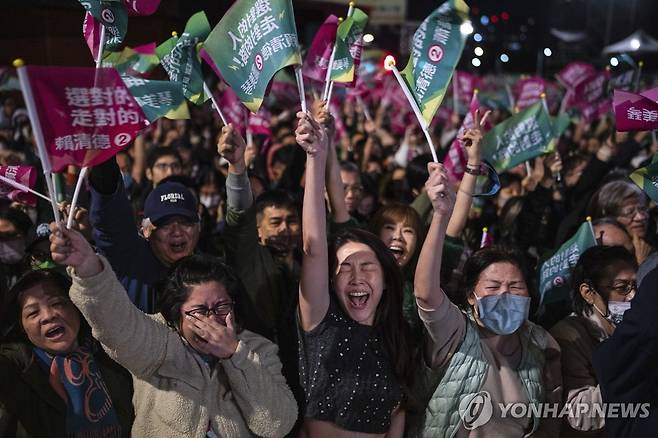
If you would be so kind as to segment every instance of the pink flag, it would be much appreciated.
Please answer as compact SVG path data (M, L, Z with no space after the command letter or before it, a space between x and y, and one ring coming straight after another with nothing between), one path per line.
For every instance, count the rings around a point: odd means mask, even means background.
M338 25L338 18L331 14L320 27L314 38L303 63L302 72L305 77L321 82L325 81L329 63L336 38L336 33Z
M640 94L645 97L655 102L658 102L658 87L651 89L641 92Z
M110 158L130 143L141 129L147 126L148 122L142 110L115 68L50 67L26 66L25 70L31 89L53 172L58 172L70 165L82 167L98 165Z
M246 132L245 122L248 112L247 108L241 103L237 95L230 87L226 86L223 91L221 96L218 101L218 103L228 123L232 124L234 128L244 136Z
M0 176L23 185L33 190L37 176L32 166L20 166L0 166ZM34 194L21 190L0 180L0 197L31 206L35 208L37 199Z
M252 133L258 135L264 135L269 137L272 135L270 122L271 118L271 114L266 108L262 106L257 113L249 113L249 128Z
M129 15L136 16L144 16L151 15L158 9L161 0L123 0L127 8Z
M658 129L658 103L642 95L620 90L614 90L614 108L616 123L616 129L619 131L637 131L654 130Z
M100 43L101 23L96 20L90 12L86 12L83 23L83 35L92 55L93 59L97 59Z
M474 126L474 119L475 111L480 108L477 94L474 94L469 105L469 110L466 115L456 137L453 141L443 163L446 168L449 177L455 181L459 181L463 178L465 166L466 166L468 157L465 148L459 139L467 129L472 129Z
M486 247L493 246L494 242L493 240L493 236L489 233L488 228L484 227L482 231L482 235L481 239L480 248L484 248Z
M454 75L457 79L457 87L458 99L465 104L469 104L473 95L474 90L480 88L480 84L481 80L479 76L475 75L463 71L459 71Z
M609 78L609 72L603 71L601 72L595 72L577 85L574 89L572 101L573 105L578 108L586 121L591 122L599 115L599 108L602 101L607 100L606 91L606 85Z
M590 64L582 62L572 62L565 67L556 75L556 79L566 88L573 88L593 73L595 72L595 68Z
M537 77L530 77L532 78L523 79L518 82L515 87L515 105L520 111L532 105L540 100L542 95L545 91L545 82L543 78Z

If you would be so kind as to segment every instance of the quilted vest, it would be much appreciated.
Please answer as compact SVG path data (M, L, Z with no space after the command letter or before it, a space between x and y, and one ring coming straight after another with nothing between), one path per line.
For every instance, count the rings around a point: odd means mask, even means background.
M459 349L453 356L444 371L443 376L433 393L425 412L425 421L421 436L429 438L446 438L455 436L462 424L459 408L460 402L466 397L472 398L480 391L485 381L489 365L483 353L476 323L469 318L465 337ZM528 322L521 328L522 355L521 362L517 370L520 379L531 404L536 404L544 401L544 394L543 371L545 360L542 347L546 345L545 332L535 329L534 323ZM539 418L533 418L533 427L530 434L534 433L539 425Z

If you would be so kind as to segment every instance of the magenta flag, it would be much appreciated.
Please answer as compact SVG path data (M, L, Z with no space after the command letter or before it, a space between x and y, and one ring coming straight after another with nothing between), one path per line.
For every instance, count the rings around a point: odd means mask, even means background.
M645 97L655 102L658 102L658 87L651 89L641 92L640 94Z
M247 108L242 104L237 95L230 86L226 86L222 92L222 94L218 101L218 103L228 123L232 124L234 128L244 136L246 132L246 122L249 112Z
M476 110L480 109L480 107L477 94L474 94L469 104L469 110L466 115L456 137L453 141L443 163L447 171L450 178L455 181L460 181L463 177L465 167L467 163L467 154L465 148L459 139L467 129L472 129L475 125L474 115Z
M579 109L582 115L587 122L593 121L599 114L599 109L603 101L608 100L606 90L609 77L609 72L603 71L601 72L595 72L589 75L586 79L582 81L574 88L572 98L572 105Z
M514 97L515 95L515 106L520 111L532 105L540 100L543 93L545 93L545 87L546 87L544 79L540 77L531 77L529 78L520 80L516 83Z
M654 130L658 129L658 103L642 95L620 90L614 90L614 108L616 123L616 129L619 131L637 131Z
M481 80L479 76L475 75L462 71L456 71L453 76L457 79L457 89L458 99L463 103L467 105L469 104L472 98L475 89L481 88L480 87Z
M33 167L20 165L18 166L0 166L0 176L33 189L36 181L37 176ZM0 180L0 197L24 204L34 207L36 206L37 200L35 195L15 187Z
M158 9L161 0L124 0L124 4L126 5L129 15L134 16L144 16L151 15Z
M142 110L115 68L52 67L26 66L25 70L33 95L43 135L53 171L59 172L69 165L82 167L98 165L110 158L130 143L141 129L147 126L148 122Z
M556 79L566 88L574 88L589 76L595 72L595 68L590 64L582 62L572 62L565 67L556 75Z
M252 133L258 135L264 135L270 137L272 136L271 127L271 113L263 105L256 114L250 112L249 117L249 128Z
M325 81L331 55L336 39L336 33L338 25L338 18L331 14L320 27L314 38L305 58L303 63L302 72L305 77L321 82Z

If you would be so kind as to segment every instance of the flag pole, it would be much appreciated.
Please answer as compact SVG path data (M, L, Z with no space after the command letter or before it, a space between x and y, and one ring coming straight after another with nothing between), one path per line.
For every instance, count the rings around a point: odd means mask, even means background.
M212 104L219 116L222 121L222 123L227 127L228 123L218 104L214 95L210 89L207 85L205 81L203 83L203 88L205 93L210 97Z
M370 113L369 109L366 104L363 100L361 96L357 96L357 102L359 103L363 110L366 120L371 121L372 121L372 117Z
M422 115L419 107L403 79L396 66L394 57L390 55L386 57L384 65L386 69L392 71L414 112L428 143L429 144L434 162L438 162L438 158L436 152L428 127L427 123Z
M244 119L245 127L245 132L246 142L247 146L248 146L253 143L253 134L249 126L249 121L250 115L249 117L249 112L246 112L245 115Z
M334 43L330 57L330 60L325 80L325 84L323 92L323 100L328 102L330 98L331 94L333 90L333 81L331 81L331 77L332 69L335 57L336 45L336 40L334 40ZM347 18L351 17L353 14L355 3L354 1L349 1L348 7ZM342 18L339 18L339 24L343 21Z
M73 224L75 213L82 185L86 178L89 169L87 166L83 166L80 171L77 180L69 211L69 214L66 225L67 229L71 228ZM95 67L97 71L102 67L102 62L104 47L106 36L106 29L104 25L101 25L99 45L97 56L95 62ZM96 82L97 76L95 76L94 87L96 87Z
M40 193L32 189L27 186L17 182L4 176L0 175L0 181L6 184L24 192L28 192L41 198L46 201L51 202L51 199Z
M458 88L458 73L456 69L455 70L452 77L453 99L453 109L454 113L459 114Z
M302 112L307 113L307 106L305 92L302 72L301 65L297 64L294 68L296 80L297 85L300 98L301 108Z
M484 246L486 245L488 238L488 229L487 227L483 227L482 231L482 235L481 239L480 248L486 247Z
M637 74L635 80L634 86L634 90L636 93L639 89L639 84L642 71L643 63L643 61L639 61L638 63L638 67Z
M32 128L44 174L48 191L51 197L50 200L55 222L59 223L61 218L56 199L56 195L53 182L51 177L52 173L52 168L47 151L40 122L29 79L23 60L17 58L12 64L16 68Z
M586 219L593 237L594 237L594 241L598 243L598 241L593 228L592 221L592 217L590 216L589 215Z

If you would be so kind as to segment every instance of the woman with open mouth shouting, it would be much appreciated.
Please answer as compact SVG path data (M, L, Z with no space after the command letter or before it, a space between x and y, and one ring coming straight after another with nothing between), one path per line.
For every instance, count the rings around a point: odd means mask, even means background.
M67 294L71 283L68 278L53 270L36 270L24 274L9 292L6 342L0 345L0 400L12 414L16 415L22 426L32 437L62 437L81 436L93 438L110 438L129 437L134 416L132 402L132 384L130 374L107 356L98 343L92 336L90 328Z
M308 114L298 113L299 123L296 133L297 141L307 153L307 164L302 223L304 252L300 284L298 313L300 332L300 380L305 393L305 411L301 437L401 437L404 431L405 413L410 403L407 397L414 369L416 342L411 338L409 326L402 315L402 278L400 270L391 252L375 234L355 229L338 234L329 252L327 240L324 197L326 160L330 144L324 128Z

